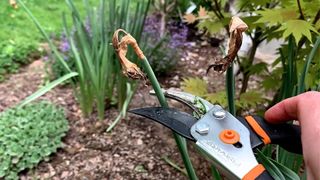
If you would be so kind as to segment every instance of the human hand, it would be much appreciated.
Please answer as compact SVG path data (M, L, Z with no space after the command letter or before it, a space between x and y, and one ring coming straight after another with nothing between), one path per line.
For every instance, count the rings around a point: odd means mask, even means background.
M265 119L271 123L279 123L291 120L298 120L300 124L301 128L301 137L303 149L303 153L308 179L320 179L320 92L311 91L313 92L307 92L291 98L286 99L275 105L266 111L265 115Z

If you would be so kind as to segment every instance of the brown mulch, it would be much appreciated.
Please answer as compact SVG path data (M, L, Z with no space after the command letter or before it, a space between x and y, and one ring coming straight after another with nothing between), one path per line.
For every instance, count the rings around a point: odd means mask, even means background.
M68 87L58 87L44 95L41 99L50 101L65 108L66 113L69 123L69 130L66 136L63 140L64 146L56 153L51 155L47 160L42 162L34 169L21 173L20 178L23 179L138 179L188 179L185 175L174 168L164 161L164 156L175 162L181 167L183 167L181 159L171 132L167 129L149 120L129 114L127 118L123 120L115 127L111 133L106 133L105 131L119 113L114 108L106 110L106 119L102 121L97 120L93 115L91 118L83 118L78 105L73 95L72 89ZM26 67L22 68L20 73L12 75L9 79L0 84L0 111L13 106L43 85L45 76L43 61L39 60ZM210 73L209 76L205 76L205 71L209 60L212 55L217 53L217 49L205 46L201 46L188 52L188 56L179 61L177 69L166 78L162 78L161 82L165 88L174 87L180 88L180 81L185 77L192 76L205 77L210 83L214 90L221 89L224 83L223 76ZM211 179L210 172L210 165L197 151L193 145L189 143L189 152L191 157L199 179ZM153 106L157 105L156 99L148 95L149 87L141 85L137 93L132 100L130 108ZM171 106L178 106L176 103Z

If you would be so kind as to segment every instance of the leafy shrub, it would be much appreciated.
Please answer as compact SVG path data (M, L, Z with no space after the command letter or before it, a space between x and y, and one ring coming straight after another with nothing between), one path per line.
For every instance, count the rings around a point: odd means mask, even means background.
M195 95L203 98L214 104L218 104L224 107L227 107L228 103L227 99L227 95L224 90L213 93L209 92L208 89L208 85L203 79L197 78L185 78L187 79L183 79L182 85L182 89L186 92L188 92ZM236 99L235 104L239 112L243 110L247 110L247 111L253 108L257 111L258 111L257 106L266 102L266 100L260 92L258 91L251 90L244 93L240 94L238 98Z
M240 0L235 3L235 9L244 21L248 24L249 28L246 32L250 38L252 43L250 50L247 56L240 59L239 63L241 72L243 76L242 86L240 93L244 93L248 88L248 83L252 75L261 75L263 74L268 76L273 75L260 65L255 67L255 55L258 48L263 41L270 41L274 39L283 39L288 44L291 37L294 42L297 55L296 60L301 62L303 65L308 54L311 51L313 43L318 35L320 31L319 1L312 0L308 1L300 1L300 0L293 2L276 0L272 2L268 1ZM186 21L190 23L197 23L198 28L211 34L219 33L223 29L227 30L229 21L232 16L232 13L228 12L230 6L228 1L222 1L212 0L205 8L201 7L195 15L191 14L184 15ZM275 63L280 63L280 61L276 61ZM282 45L284 48L286 45Z
M162 36L159 31L160 25L161 27L161 22L160 15L156 13L148 16L145 22L144 31L144 38L146 38L147 47L146 48L146 54L153 69L156 75L160 76L169 74L176 67L177 61L181 56L184 56L183 52L178 50L185 48L189 46L189 42L187 41L188 31L188 27L184 24L180 22L174 20L170 20L167 24L167 29L168 33Z
M18 179L18 173L25 169L34 167L45 157L56 151L58 147L62 147L61 139L65 134L68 128L68 124L62 109L58 108L51 104L44 102L39 102L41 103L30 104L20 108L13 108L5 111L0 114L0 178L11 179Z
M31 62L35 59L39 57L40 53L37 48L36 44L30 43L23 41L19 42L11 41L5 41L0 43L0 81L2 81L5 79L5 75L9 73L16 73L21 65L25 65Z
M154 72L157 76L163 76L169 74L175 67L177 63L177 59L179 55L177 53L176 49L171 48L169 44L167 39L164 39L159 42L154 42L154 40L150 39L148 41L148 45L149 51L147 54L149 58L149 62Z

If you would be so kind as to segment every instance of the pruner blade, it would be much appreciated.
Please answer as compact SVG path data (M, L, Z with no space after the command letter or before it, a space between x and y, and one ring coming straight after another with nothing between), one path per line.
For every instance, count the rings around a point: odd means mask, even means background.
M193 125L197 122L196 118L184 112L181 112L177 110L172 108L152 107L149 107L145 108L136 109L128 111L131 112L131 113L145 117L155 121L167 127L182 136L190 140L195 142L196 141L192 136L190 130Z

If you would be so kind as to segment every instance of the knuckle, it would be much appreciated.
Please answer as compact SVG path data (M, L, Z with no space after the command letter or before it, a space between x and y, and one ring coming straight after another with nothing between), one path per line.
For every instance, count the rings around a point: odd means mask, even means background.
M303 98L313 99L317 99L317 101L320 97L320 92L314 91L311 91L307 92L303 94Z

